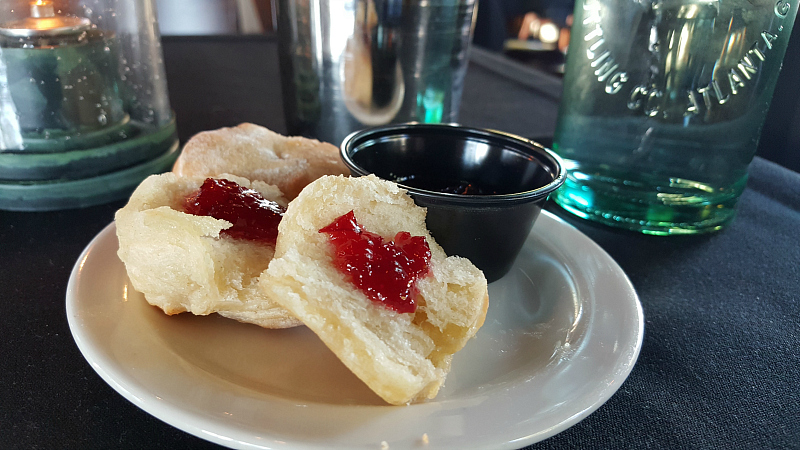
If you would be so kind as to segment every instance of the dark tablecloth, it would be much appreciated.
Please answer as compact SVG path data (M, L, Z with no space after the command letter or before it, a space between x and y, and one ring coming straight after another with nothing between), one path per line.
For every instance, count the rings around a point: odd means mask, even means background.
M650 237L580 222L552 205L552 209L601 245L626 271L641 298L645 317L645 341L637 364L618 392L596 412L566 431L531 447L541 449L608 448L800 448L800 356L800 174L756 157L735 223L722 233L697 237ZM84 449L89 448L215 448L211 444L163 423L129 403L105 384L80 355L68 329L64 306L67 278L81 250L111 219L123 201L84 209L37 213L0 212L0 448ZM172 106L176 111L180 136L183 141L196 132L250 121L284 132L275 42L269 37L164 38L164 48ZM516 65L496 55L475 51L468 73L461 114L463 124L495 128L531 137L548 137L553 131L561 81Z

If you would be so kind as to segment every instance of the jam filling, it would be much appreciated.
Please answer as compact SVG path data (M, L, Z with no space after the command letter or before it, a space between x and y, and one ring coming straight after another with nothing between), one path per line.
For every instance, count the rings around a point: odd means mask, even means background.
M184 211L189 214L201 216L209 216L231 222L233 226L220 232L234 238L275 245L278 232L278 225L286 209L276 203L266 199L258 192L252 189L246 188L230 180L222 179L207 178L199 189L186 198L184 205Z
M417 294L416 281L429 274L431 253L428 244L423 236L412 236L407 232L398 232L392 241L387 242L379 235L368 231L356 221L353 211L352 210L318 231L327 234L334 248L333 262L337 269L345 275L346 279L373 301L400 313L412 313L416 311L416 299Z

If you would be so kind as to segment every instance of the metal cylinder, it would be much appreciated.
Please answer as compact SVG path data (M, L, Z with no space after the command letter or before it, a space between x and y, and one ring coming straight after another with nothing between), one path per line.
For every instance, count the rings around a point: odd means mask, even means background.
M398 0L351 0L341 1L319 0L279 0L277 14L284 105L289 133L302 135L338 144L351 132L368 126L413 121L432 123L457 121L476 9L476 0L432 0L413 2Z

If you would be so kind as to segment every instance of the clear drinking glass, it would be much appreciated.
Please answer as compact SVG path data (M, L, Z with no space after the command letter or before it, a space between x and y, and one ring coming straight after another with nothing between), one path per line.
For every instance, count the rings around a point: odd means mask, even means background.
M371 126L412 121L427 123L456 122L462 93L473 29L477 0L437 0L415 1L389 0L278 0L277 16L283 96L288 133L311 137L339 145L349 133Z
M797 0L577 0L554 148L564 159L570 174L564 186L553 197L559 205L580 217L649 234L691 234L720 230L734 219L737 201L746 184L748 167L753 158L797 12Z

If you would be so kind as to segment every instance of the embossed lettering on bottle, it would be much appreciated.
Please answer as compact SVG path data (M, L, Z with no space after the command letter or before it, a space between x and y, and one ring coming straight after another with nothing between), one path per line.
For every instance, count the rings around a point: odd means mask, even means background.
M584 39L587 43L586 55L590 62L590 66L594 69L593 73L599 82L605 83L605 92L609 94L617 94L628 80L627 74L619 69L619 65L615 60L611 52L607 47L601 22L601 6L598 0L589 0L583 4L584 14L583 24L586 31Z
M647 116L670 122L688 122L696 118L702 121L714 121L724 107L751 90L759 81L763 63L768 60L774 44L784 30L783 19L787 17L792 5L784 0L778 0L773 7L774 17L752 42L745 42L747 29L741 16L743 11L728 5L720 5L726 0L658 0L640 18L651 26L649 46L650 60L644 75L633 81L628 73L634 73L622 67L608 41L602 19L603 6L600 0L586 0L583 6L583 39L586 44L585 56L598 83L602 83L605 94L627 96L627 108ZM716 61L705 61L703 56L715 42L722 42ZM623 90L630 81L634 84Z

